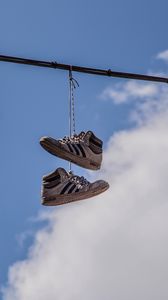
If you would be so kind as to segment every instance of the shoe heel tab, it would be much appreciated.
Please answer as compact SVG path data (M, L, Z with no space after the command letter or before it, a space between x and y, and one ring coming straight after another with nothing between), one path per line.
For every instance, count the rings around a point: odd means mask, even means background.
M50 173L45 175L41 178L43 178L43 181L47 181L47 180L51 179L57 175L57 168L56 170Z
M54 178L59 177L61 176L59 175L65 172L65 170L64 169L60 167L61 168L58 168L54 171L50 173L43 176L43 181L52 181Z

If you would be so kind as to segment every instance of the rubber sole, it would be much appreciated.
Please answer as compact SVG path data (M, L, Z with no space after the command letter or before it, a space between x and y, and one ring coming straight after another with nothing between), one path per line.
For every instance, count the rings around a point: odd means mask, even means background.
M77 165L87 169L94 170L99 170L100 168L100 164L98 164L95 162L86 158L82 158L72 153L65 151L67 150L62 149L58 146L57 145L53 145L49 140L40 140L40 145L48 152L53 155L71 162Z
M58 195L46 198L42 198L42 205L49 206L56 206L65 204L82 200L88 199L92 197L96 196L104 192L109 188L109 184L108 183L105 185L100 189L95 189L91 190L88 192L78 192L78 194L74 194Z

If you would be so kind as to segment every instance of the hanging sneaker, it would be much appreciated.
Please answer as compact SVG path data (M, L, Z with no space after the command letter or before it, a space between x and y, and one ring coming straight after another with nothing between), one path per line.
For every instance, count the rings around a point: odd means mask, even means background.
M48 206L55 206L89 198L97 195L105 191L109 188L109 184L102 180L98 180L92 183L88 182L84 177L80 177L75 175L71 172L70 173L66 172L63 168L59 168L52 173L43 177L42 192L42 204Z
M50 137L43 137L40 139L40 143L42 147L50 153L61 158L72 162L82 167L93 170L97 170L100 169L101 164L102 160L102 150L103 142L98 138L94 135L92 131L87 131L89 132L82 132L78 135L75 135L71 137L65 137L61 139L56 140Z

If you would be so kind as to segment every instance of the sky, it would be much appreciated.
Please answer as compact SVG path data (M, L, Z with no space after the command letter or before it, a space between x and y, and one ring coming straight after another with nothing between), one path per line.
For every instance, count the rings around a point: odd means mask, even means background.
M54 208L42 207L40 198L41 182L42 176L60 167L68 169L68 163L50 155L39 146L40 137L46 135L58 138L68 134L68 72L0 62L0 88L1 174L0 248L0 300L21 300L48 299L52 300L103 299L131 300L136 299L153 300L157 299L168 300L167 276L168 229L167 215L168 139L167 135L168 119L168 88L166 84L144 82L74 73L73 75L79 83L79 87L75 91L75 107L77 132L91 130L104 141L103 163L100 172L92 172L73 166L74 171L90 180L105 179L110 183L110 189L105 193L92 199ZM0 55L18 56L28 58L120 71L168 76L168 42L166 34L168 1L138 1L132 0L78 1L0 0Z

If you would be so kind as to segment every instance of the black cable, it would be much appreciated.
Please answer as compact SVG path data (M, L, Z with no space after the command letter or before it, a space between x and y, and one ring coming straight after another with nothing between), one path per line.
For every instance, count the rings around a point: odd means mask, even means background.
M65 64L61 64L56 62L51 62L43 61L28 59L17 57L15 57L0 55L0 61L8 62L13 63L31 65L41 67L46 67L50 68L66 70L70 70L71 69L72 71L90 74L97 75L114 77L141 80L149 81L158 82L168 83L168 78L155 76L138 74L121 72L112 71L111 69L106 70L77 66L73 66Z

